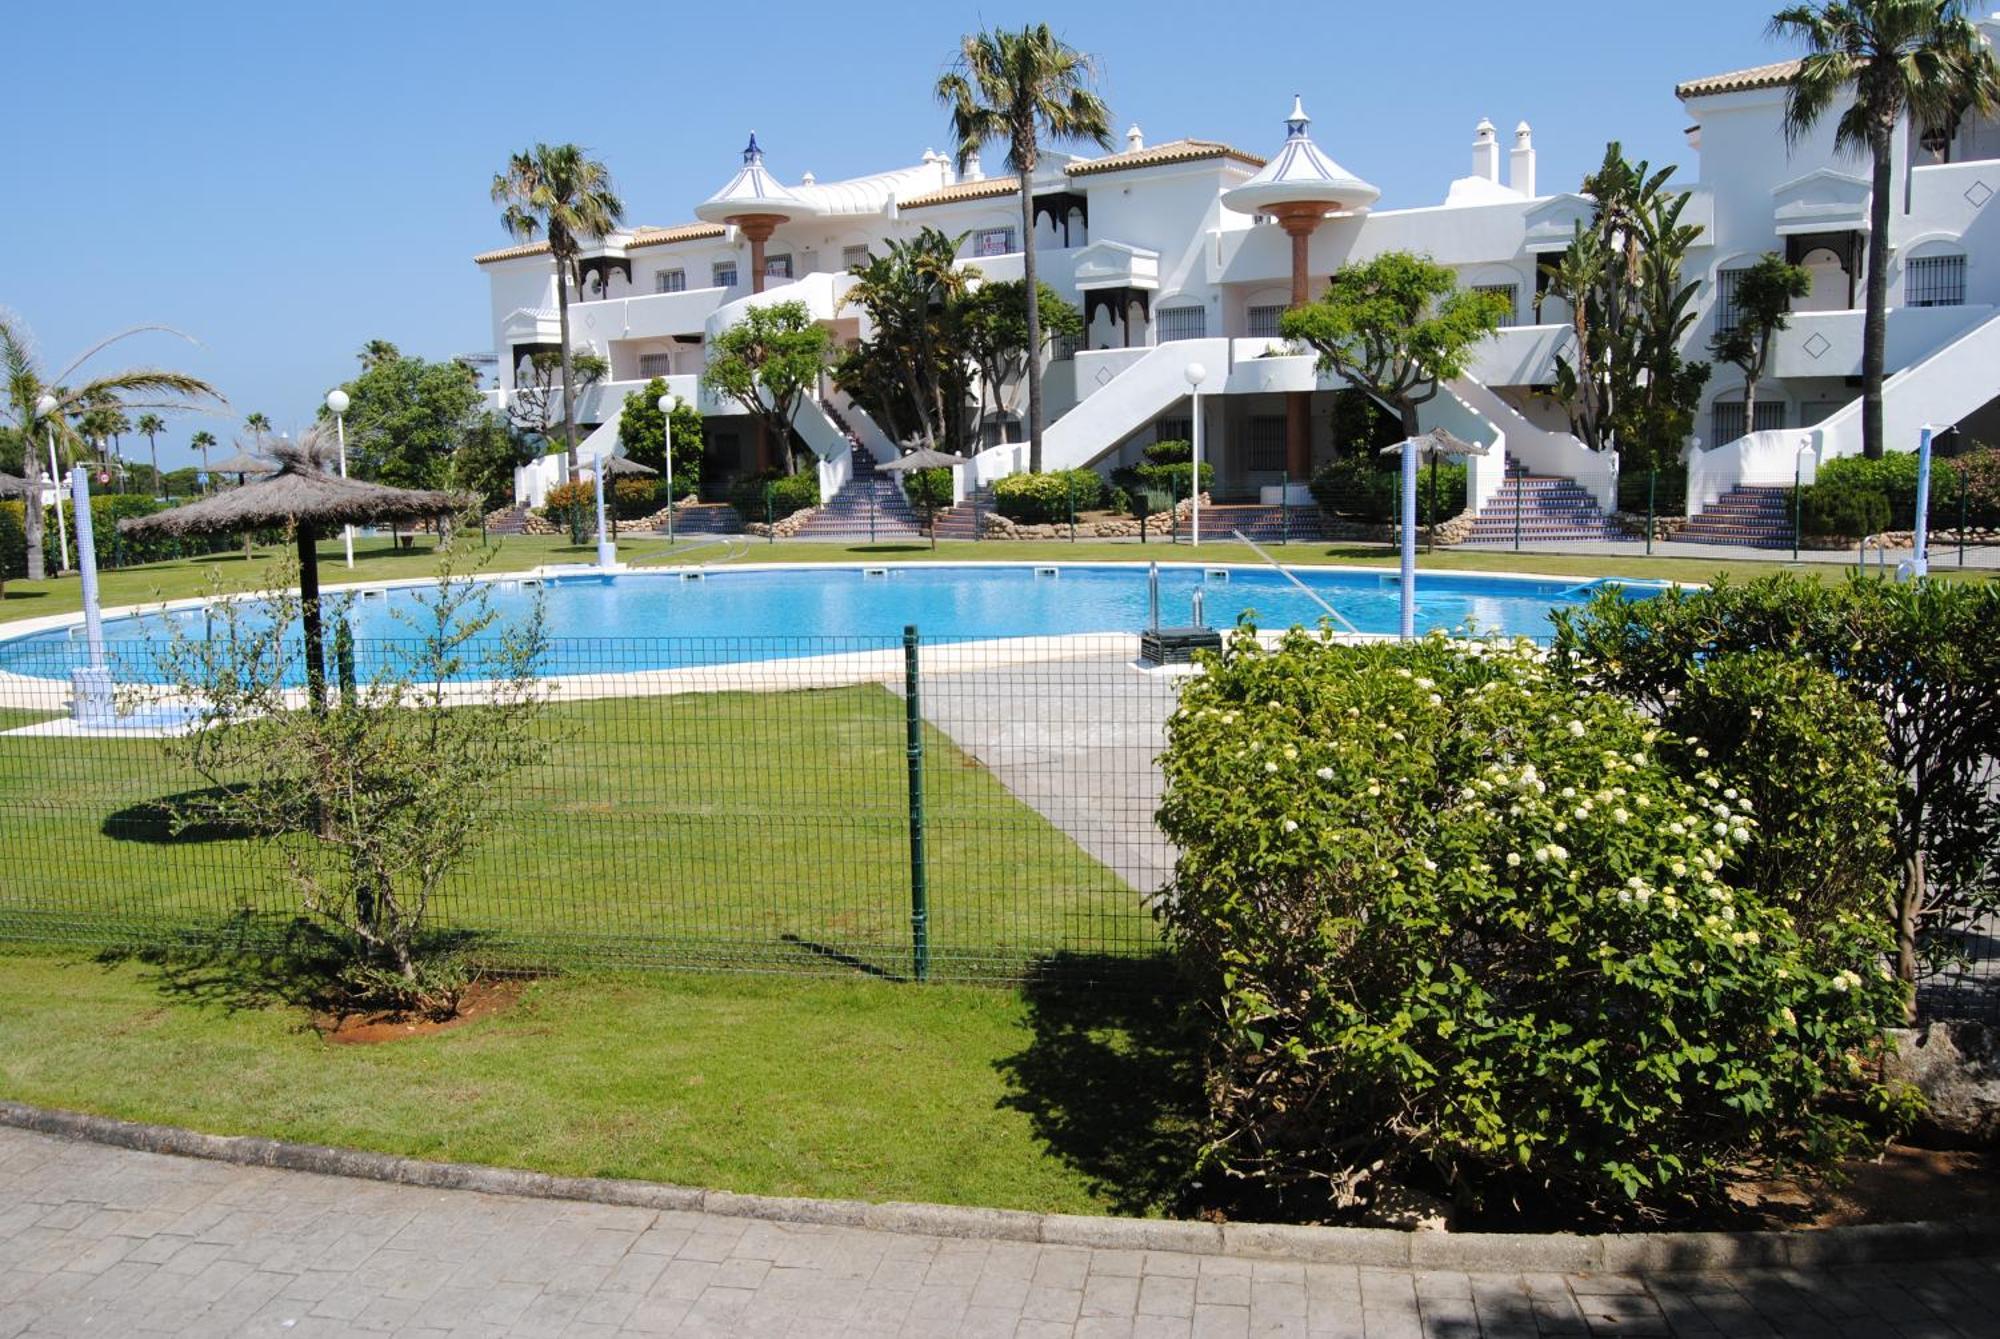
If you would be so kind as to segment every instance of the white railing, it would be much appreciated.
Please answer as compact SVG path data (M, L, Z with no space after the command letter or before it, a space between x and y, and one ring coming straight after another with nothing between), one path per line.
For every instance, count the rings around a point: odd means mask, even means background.
M1923 426L1950 427L2000 394L2000 316L1989 317L1914 364L1888 378L1884 388L1884 439L1888 450L1915 450ZM1696 453L1689 461L1687 509L1692 517L1737 486L1783 486L1792 484L1800 451L1808 436L1816 463L1862 453L1862 402L1858 397L1810 429L1780 429L1754 433L1709 451Z
M1617 453L1592 451L1570 433L1543 428L1529 420L1490 387L1472 378L1463 378L1448 387L1470 409L1504 432L1508 454L1534 473L1572 478L1593 497L1606 514L1616 510Z
M835 456L818 459L816 467L819 481L819 494L822 504L833 499L852 478L853 470L853 452L849 449L840 452Z
M1490 503L1504 486L1509 436L1501 426L1476 410L1448 386L1421 408L1420 419L1429 428L1442 427L1464 441L1488 447L1487 454L1467 457L1467 506L1476 512Z

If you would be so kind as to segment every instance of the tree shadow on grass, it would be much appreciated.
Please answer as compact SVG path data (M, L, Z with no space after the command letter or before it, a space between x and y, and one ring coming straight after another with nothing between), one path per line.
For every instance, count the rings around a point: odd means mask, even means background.
M223 919L185 928L154 942L107 950L96 959L107 966L136 962L146 969L142 977L165 996L200 1007L214 1007L230 1012L290 1006L316 1013L339 1013L353 1005L351 989L342 983L342 971L354 962L354 948L331 928L301 916L282 916L246 908ZM481 936L469 930L432 930L423 935L419 956L439 957L470 952Z
M101 834L112 839L153 844L188 844L252 839L259 834L218 816L222 805L245 789L240 786L213 786L134 802L108 814L100 825ZM303 800L297 801L292 831L310 830L309 810Z
M1199 1034L1186 1023L1184 1000L1164 958L1137 959L1061 953L1038 963L1021 991L1028 1007L1029 1044L1021 1052L996 1063L1011 1089L1001 1104L1029 1115L1035 1134L1052 1152L1087 1178L1093 1191L1119 1214L1174 1213L1187 1207L1202 1112Z

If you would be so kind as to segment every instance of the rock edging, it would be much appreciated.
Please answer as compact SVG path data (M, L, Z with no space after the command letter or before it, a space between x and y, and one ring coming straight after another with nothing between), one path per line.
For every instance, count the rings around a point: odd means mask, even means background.
M1802 1267L1971 1255L2000 1249L2000 1217L1833 1228L1801 1232L1648 1233L1596 1236L1569 1234L1478 1234L1095 1217L902 1202L875 1203L750 1195L631 1180L571 1177L460 1163L445 1163L249 1136L222 1136L0 1100L0 1125L139 1151L430 1188L713 1214L778 1222L852 1227L904 1234L1340 1264L1515 1272L1675 1272L1774 1266Z

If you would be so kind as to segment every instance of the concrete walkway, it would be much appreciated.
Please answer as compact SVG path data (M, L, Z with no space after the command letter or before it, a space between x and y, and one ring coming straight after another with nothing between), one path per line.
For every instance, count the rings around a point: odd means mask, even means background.
M1822 1274L1777 1270L1698 1275L1476 1275L958 1240L414 1188L132 1152L0 1127L0 1339L21 1335L906 1336L1326 1337L1492 1339L1545 1335L1828 1336L1989 1336L2000 1309L2000 1260L1849 1267Z

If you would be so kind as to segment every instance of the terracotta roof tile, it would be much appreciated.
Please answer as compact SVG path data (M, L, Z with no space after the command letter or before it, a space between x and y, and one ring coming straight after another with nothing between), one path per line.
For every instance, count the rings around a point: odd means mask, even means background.
M481 253L474 256L474 262L480 264L525 257L548 252L548 243L544 240Z
M918 209L966 201L983 199L1015 194L1018 190L1018 177L1012 175L962 182L918 195L897 203L900 210Z
M1220 142L1194 139L1180 139L1137 150L1120 152L1097 158L1072 162L1066 169L1071 176L1089 175L1215 158L1233 159L1249 166L1262 168L1269 160Z
M1793 59L1688 81L1676 86L1676 96L1682 99L1783 86L1788 83L1799 68L1800 61Z
M628 249L686 241L699 240L724 236L727 230L723 225L704 223L692 223L667 228L643 227L635 229L627 245Z

